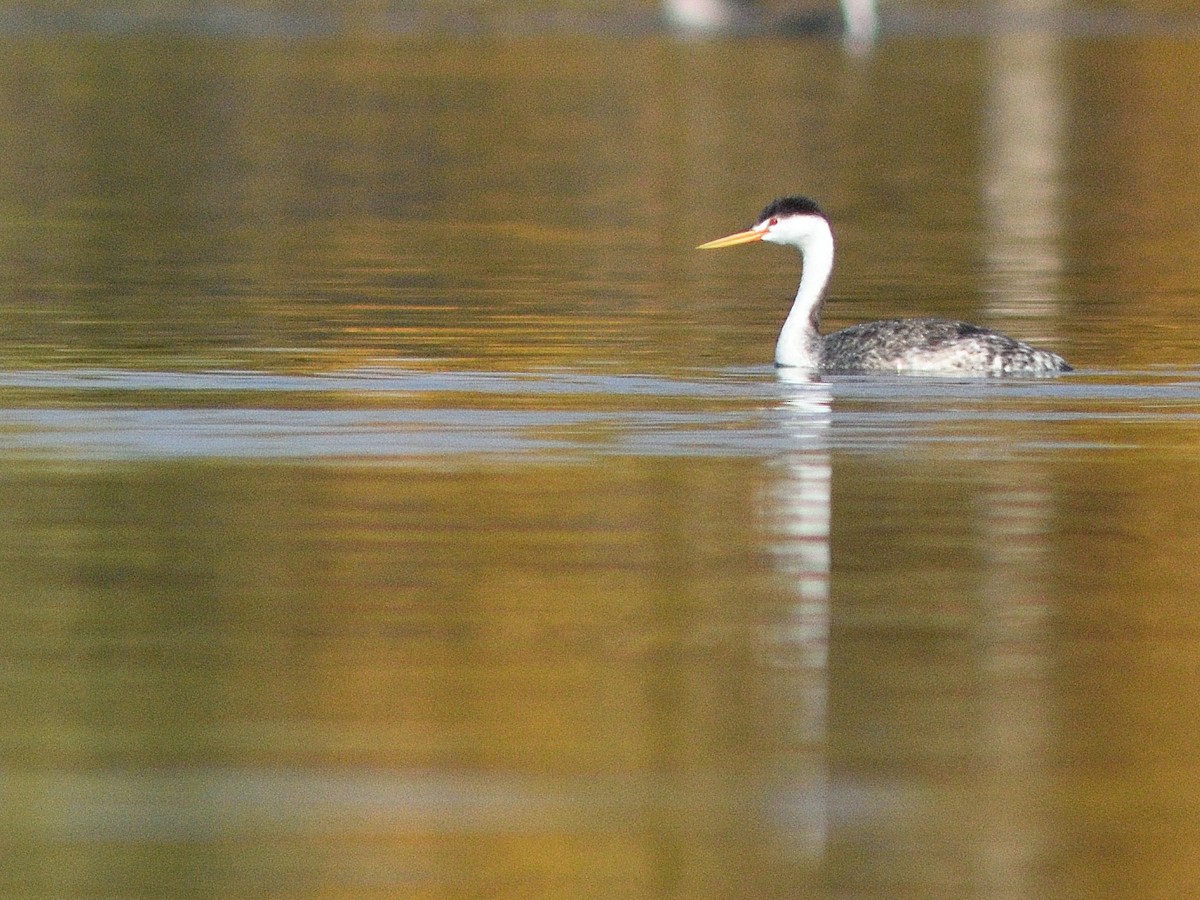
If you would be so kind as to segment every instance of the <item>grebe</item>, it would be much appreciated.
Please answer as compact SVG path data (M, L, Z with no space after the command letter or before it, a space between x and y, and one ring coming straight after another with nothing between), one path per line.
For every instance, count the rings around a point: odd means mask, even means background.
M796 298L779 335L774 360L777 367L796 367L825 372L883 372L961 375L1047 374L1072 370L1070 365L1059 355L1041 350L989 329L957 321L933 318L894 319L859 324L825 336L819 332L820 316L834 261L834 242L829 221L815 202L806 197L793 196L776 199L765 208L752 228L702 244L696 249L712 249L759 241L795 247L802 256L803 271Z

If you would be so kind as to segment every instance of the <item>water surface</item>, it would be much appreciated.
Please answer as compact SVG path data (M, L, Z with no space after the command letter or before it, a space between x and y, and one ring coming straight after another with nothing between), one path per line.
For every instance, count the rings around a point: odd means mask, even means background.
M13 896L1066 896L1179 894L1197 879L1196 534L1200 532L1200 331L1196 253L1197 46L1187 28L1081 29L1036 16L1029 25L894 29L866 56L820 40L679 41L655 28L448 33L448 29L212 34L96 26L66 32L4 25L0 199L0 710L0 888ZM827 326L904 313L965 317L1062 352L1079 370L1054 379L798 378L768 365L797 264L776 247L696 255L695 244L745 225L774 194L814 193L833 215L840 248Z

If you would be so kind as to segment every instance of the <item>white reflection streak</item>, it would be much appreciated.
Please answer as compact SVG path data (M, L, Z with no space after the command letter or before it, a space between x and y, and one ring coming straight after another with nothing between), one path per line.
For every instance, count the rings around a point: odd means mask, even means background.
M839 0L844 24L843 46L852 53L864 53L872 49L878 37L879 31L879 18L875 0Z
M824 671L827 651L830 555L829 546L831 487L831 466L825 442L831 419L831 394L828 386L793 369L780 369L778 377L795 391L785 399L781 421L798 450L786 458L787 475L776 487L775 506L782 516L777 528L785 537L775 549L781 568L796 578L798 598L797 613L786 637L788 645L803 648L805 668Z
M1044 777L1044 750L1051 730L1048 663L1045 652L1048 642L1049 603L1046 596L1044 548L1050 496L1042 485L1044 472L1015 465L997 474L1000 482L982 497L984 507L982 521L988 555L981 616L984 720L980 736L993 796L1004 798L983 817L980 873L990 897L1016 899L1036 893L1040 857L1045 848L1046 832L1039 814L1048 792Z
M984 205L988 225L989 311L996 316L1046 316L1055 312L1063 266L1061 246L1062 220L1061 175L1065 114L1058 35L1042 32L1000 32L989 40L991 66L988 103L985 110ZM1058 4L1029 0L1019 8L1052 9Z
M795 701L796 718L792 735L801 752L795 776L806 780L800 791L810 802L788 802L785 817L788 828L799 840L801 852L813 858L823 854L828 832L828 776L824 767L823 745L826 728L828 687L831 467L826 437L832 420L830 387L795 370L781 369L778 375L789 391L779 411L779 420L795 450L782 459L784 470L769 498L774 532L780 537L773 549L779 569L794 581L796 596L787 620L777 624L772 641L773 659Z
M995 795L1005 800L986 816L980 868L986 893L997 898L1028 896L1036 878L1037 859L1044 837L1037 814L1044 788L1037 776L1048 730L1045 661L1039 649L1045 646L1046 610L1039 586L1048 508L1043 472L1035 468L1014 467L999 474L1001 487L985 496L983 520L990 554L985 592L986 727L982 739L989 751ZM1057 34L1016 30L994 35L989 43L991 63L984 201L988 224L989 310L994 316L1053 316L1061 295L1063 210L1061 180L1066 112ZM1050 11L1061 6L1060 0L1018 0L1008 8L1013 14Z

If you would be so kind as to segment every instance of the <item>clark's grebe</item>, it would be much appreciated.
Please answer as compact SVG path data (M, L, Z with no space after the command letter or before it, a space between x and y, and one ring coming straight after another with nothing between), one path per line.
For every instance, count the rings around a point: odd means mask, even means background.
M775 355L775 365L827 372L887 372L962 375L1048 374L1072 369L1060 355L1038 349L992 330L962 322L935 318L893 319L860 324L828 335L819 334L820 316L834 260L834 243L829 221L814 201L805 197L783 197L766 206L753 227L703 244L697 249L712 249L759 241L795 247L802 256L803 271L796 297L778 338Z

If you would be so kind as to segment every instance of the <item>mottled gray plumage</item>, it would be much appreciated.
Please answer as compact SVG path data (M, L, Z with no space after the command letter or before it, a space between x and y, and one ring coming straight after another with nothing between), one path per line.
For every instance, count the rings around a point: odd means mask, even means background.
M1045 374L1072 370L1071 366L1061 357L1051 352L1040 350L1001 333L964 322L932 318L907 318L875 321L857 325L823 336L821 370L833 372L906 371L934 371L994 374Z

